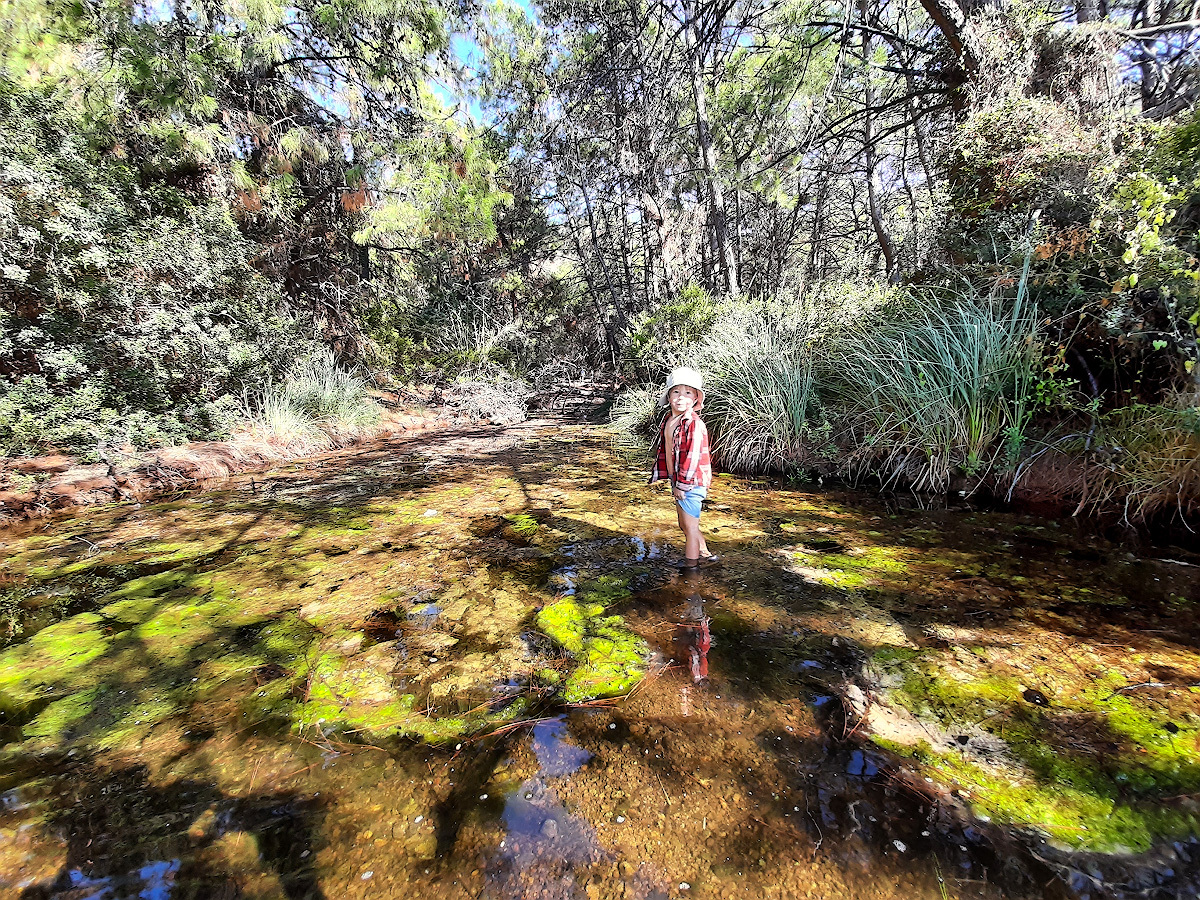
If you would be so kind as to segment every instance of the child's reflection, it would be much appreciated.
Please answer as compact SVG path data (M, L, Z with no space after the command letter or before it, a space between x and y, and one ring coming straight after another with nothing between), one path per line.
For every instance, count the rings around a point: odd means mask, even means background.
M708 677L708 652L711 646L710 619L704 612L704 598L698 593L693 593L688 598L681 622L677 625L674 639L680 650L678 658L689 662L693 680L697 683Z

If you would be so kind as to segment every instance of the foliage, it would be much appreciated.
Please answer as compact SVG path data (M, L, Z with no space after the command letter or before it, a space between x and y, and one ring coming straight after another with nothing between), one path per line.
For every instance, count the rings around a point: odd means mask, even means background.
M114 445L156 445L221 433L230 404L225 399L244 383L263 379L303 343L290 319L279 314L279 293L249 266L253 248L242 238L222 203L193 203L178 189L158 183L144 188L135 169L90 143L79 119L63 106L61 95L0 83L0 242L5 256L0 311L0 368L9 382L1 390L0 438L7 453L32 453L55 447L87 452Z
M248 399L246 414L248 432L268 442L298 452L326 447L370 431L380 418L381 408L371 399L368 385L362 377L340 368L328 352L297 361L281 384L268 386Z
M685 287L674 302L665 304L652 313L646 312L631 322L625 342L626 350L626 366L639 375L645 376L664 367L686 347L704 337L716 322L719 308L712 297L694 281Z
M829 430L814 370L816 329L779 323L748 311L736 310L723 316L687 355L689 363L706 373L705 415L713 420L714 448L726 469L748 472L804 465L829 442Z
M977 111L954 132L953 144L946 150L949 175L949 198L955 212L964 219L978 218L990 212L1086 201L1089 181L1098 163L1109 160L1112 151L1106 152L1104 136L1083 126L1075 115L1056 102L1041 98L1009 98L994 107ZM1070 216L1070 210L1059 210L1059 215Z
M1014 461L1022 444L1034 363L1035 316L1020 306L962 296L944 300L917 294L914 306L880 327L862 327L841 339L831 354L831 382L857 449L850 455L851 465L877 471L885 481L895 479L920 489L944 487L955 470L978 476L999 461Z
M714 435L714 449L723 468L747 472L841 465L920 489L944 489L956 472L981 475L997 464L1014 465L1028 422L1036 355L1034 317L1020 307L965 295L945 300L922 292L888 300L888 293L852 293L844 302L792 310L786 318L772 316L770 307L739 306L726 311L703 339L688 347L678 359L706 373L705 417ZM629 392L615 406L613 425L626 434L646 433L658 393L649 385ZM861 320L867 308L883 320L869 325Z
M5 413L0 435L9 454L58 448L88 453L109 445L161 443L222 434L238 394L260 390L321 341L343 359L390 357L417 343L405 328L414 302L443 299L427 284L470 284L475 271L461 263L498 239L501 210L513 201L501 184L499 147L454 121L422 81L446 48L457 9L434 1L306 3L289 10L274 2L144 10L108 1L87 7L18 0L0 43L0 243L4 250L0 284L0 370ZM433 265L412 267L413 253Z
M1140 404L1121 408L1103 417L1095 438L1094 465L1087 470L1085 504L1097 510L1120 508L1125 522L1138 523L1176 517L1185 522L1193 520L1200 511L1200 410L1196 407L1149 406Z

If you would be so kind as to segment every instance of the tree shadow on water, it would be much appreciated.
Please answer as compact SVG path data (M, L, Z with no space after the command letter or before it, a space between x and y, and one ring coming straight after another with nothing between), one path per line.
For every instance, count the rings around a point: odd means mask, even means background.
M312 866L315 837L325 810L320 800L289 792L242 797L228 795L208 781L186 780L156 785L143 765L111 770L87 763L56 777L58 790L48 824L67 843L66 857L54 879L24 889L20 900L74 900L85 897L205 898L209 900L242 897L247 880L274 880L287 900L325 900ZM250 851L237 854L239 859L260 861L238 871L233 860L222 859L223 840L246 841L249 837Z

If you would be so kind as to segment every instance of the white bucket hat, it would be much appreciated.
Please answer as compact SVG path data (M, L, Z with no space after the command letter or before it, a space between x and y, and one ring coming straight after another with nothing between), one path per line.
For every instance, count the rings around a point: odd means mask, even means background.
M698 411L703 407L705 395L703 387L704 381L703 375L695 370L687 367L681 367L673 370L667 380L666 385L659 397L659 407L669 406L669 394L672 388L679 386L687 386L693 388L698 393L698 399L693 408Z

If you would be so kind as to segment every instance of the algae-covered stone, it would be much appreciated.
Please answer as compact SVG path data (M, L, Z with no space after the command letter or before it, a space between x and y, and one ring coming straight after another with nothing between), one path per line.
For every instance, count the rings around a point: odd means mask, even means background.
M616 615L606 616L604 604L568 597L544 608L537 617L538 627L573 656L578 666L568 675L562 690L564 700L572 703L600 697L614 696L628 692L644 675L648 649L644 641L628 629L621 617Z
M43 629L28 642L12 648L0 656L0 687L19 697L32 696L41 685L58 683L104 654L111 641L105 636L102 618L94 613L82 613Z
M606 608L632 597L628 578L611 575L602 575L595 578L581 580L576 591L577 595L585 598L590 602L603 604Z
M62 741L69 729L89 716L95 710L101 690L97 688L79 691L53 702L43 709L40 714L24 726L23 731L26 738L42 738Z

